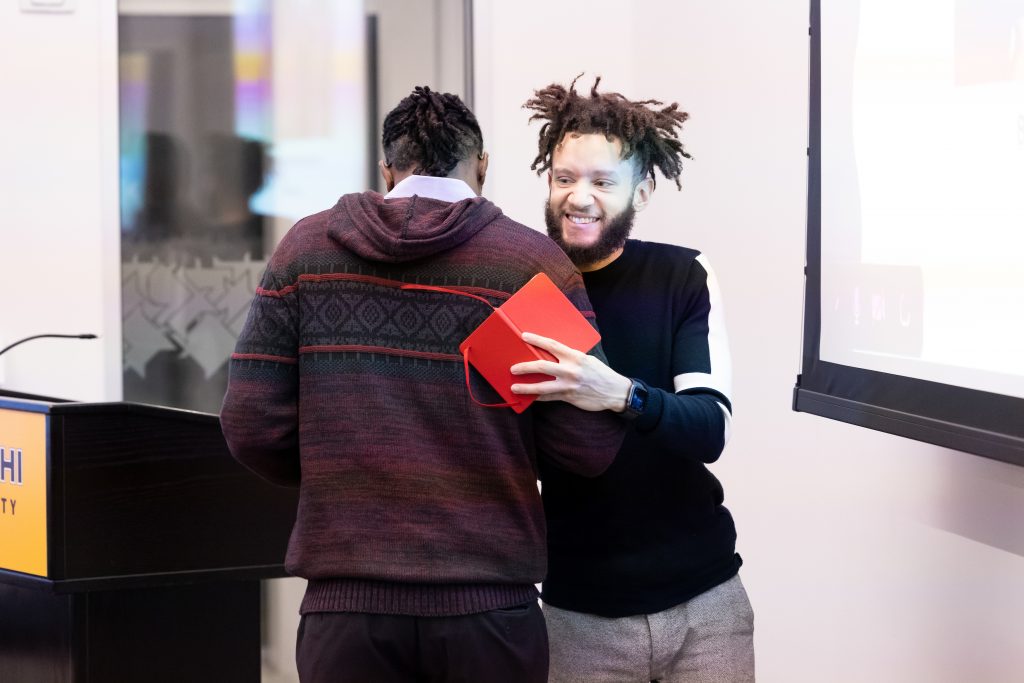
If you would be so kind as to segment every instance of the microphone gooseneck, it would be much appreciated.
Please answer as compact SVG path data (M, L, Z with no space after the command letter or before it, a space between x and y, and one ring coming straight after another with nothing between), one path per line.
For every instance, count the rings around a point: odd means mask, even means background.
M81 339L96 339L97 335L89 333L83 334L40 334L27 337L14 342L0 350L0 355L2 355L11 349L25 342L41 338L58 338Z

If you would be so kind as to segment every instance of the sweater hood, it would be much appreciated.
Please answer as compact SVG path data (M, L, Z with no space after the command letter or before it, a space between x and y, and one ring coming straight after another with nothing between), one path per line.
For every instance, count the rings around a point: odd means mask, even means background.
M371 261L397 263L428 257L460 245L502 215L499 208L482 197L449 202L418 196L385 200L383 196L373 191L343 195L330 213L328 221L328 237L361 257Z

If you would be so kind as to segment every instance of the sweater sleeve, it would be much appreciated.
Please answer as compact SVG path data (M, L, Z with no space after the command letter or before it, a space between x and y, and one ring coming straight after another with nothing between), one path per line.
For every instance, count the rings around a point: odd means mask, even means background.
M591 412L582 410L562 401L543 402L537 401L530 408L534 416L534 431L537 449L541 456L558 468L584 476L592 477L600 475L611 465L620 448L626 432L627 423L616 414L606 411ZM567 297L596 328L595 317L580 274L573 268L560 287ZM607 360L599 342L590 352L607 364Z
M719 458L728 440L731 426L731 362L720 291L714 272L703 254L696 259L683 290L681 310L672 341L672 365L674 392L649 387L649 400L645 412L636 419L636 430L669 452L680 452L706 463L714 462Z
M298 443L298 348L297 305L295 288L286 284L273 271L273 261L262 278L230 362L228 386L221 412L221 425L230 452L242 464L267 480L280 485L297 486L300 478Z

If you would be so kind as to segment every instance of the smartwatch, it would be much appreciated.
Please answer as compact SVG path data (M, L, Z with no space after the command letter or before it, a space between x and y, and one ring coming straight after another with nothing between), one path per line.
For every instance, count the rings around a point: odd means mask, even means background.
M625 407L622 416L627 419L632 420L640 416L644 411L648 403L649 392L646 386L638 380L632 378L630 388L626 398Z

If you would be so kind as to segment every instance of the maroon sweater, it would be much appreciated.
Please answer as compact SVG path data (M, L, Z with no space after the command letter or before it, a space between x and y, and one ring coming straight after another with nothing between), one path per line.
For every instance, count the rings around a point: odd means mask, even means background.
M231 360L229 384L220 419L230 450L239 461L270 481L299 487L299 505L285 564L290 573L310 579L302 611L352 611L426 616L464 614L520 604L536 597L534 586L546 576L545 522L537 485L538 456L557 468L584 475L598 475L612 462L624 435L623 421L610 413L588 413L561 402L536 402L522 414L477 406L468 395L458 344L492 311L480 301L447 293L401 290L403 282L439 286L482 296L497 306L538 272L545 271L579 309L592 317L580 274L547 236L505 218L497 207L481 197L452 203L419 197L389 200L371 192L343 196L333 209L303 219L286 235L272 257ZM480 377L473 376L473 392L480 400L500 401Z

